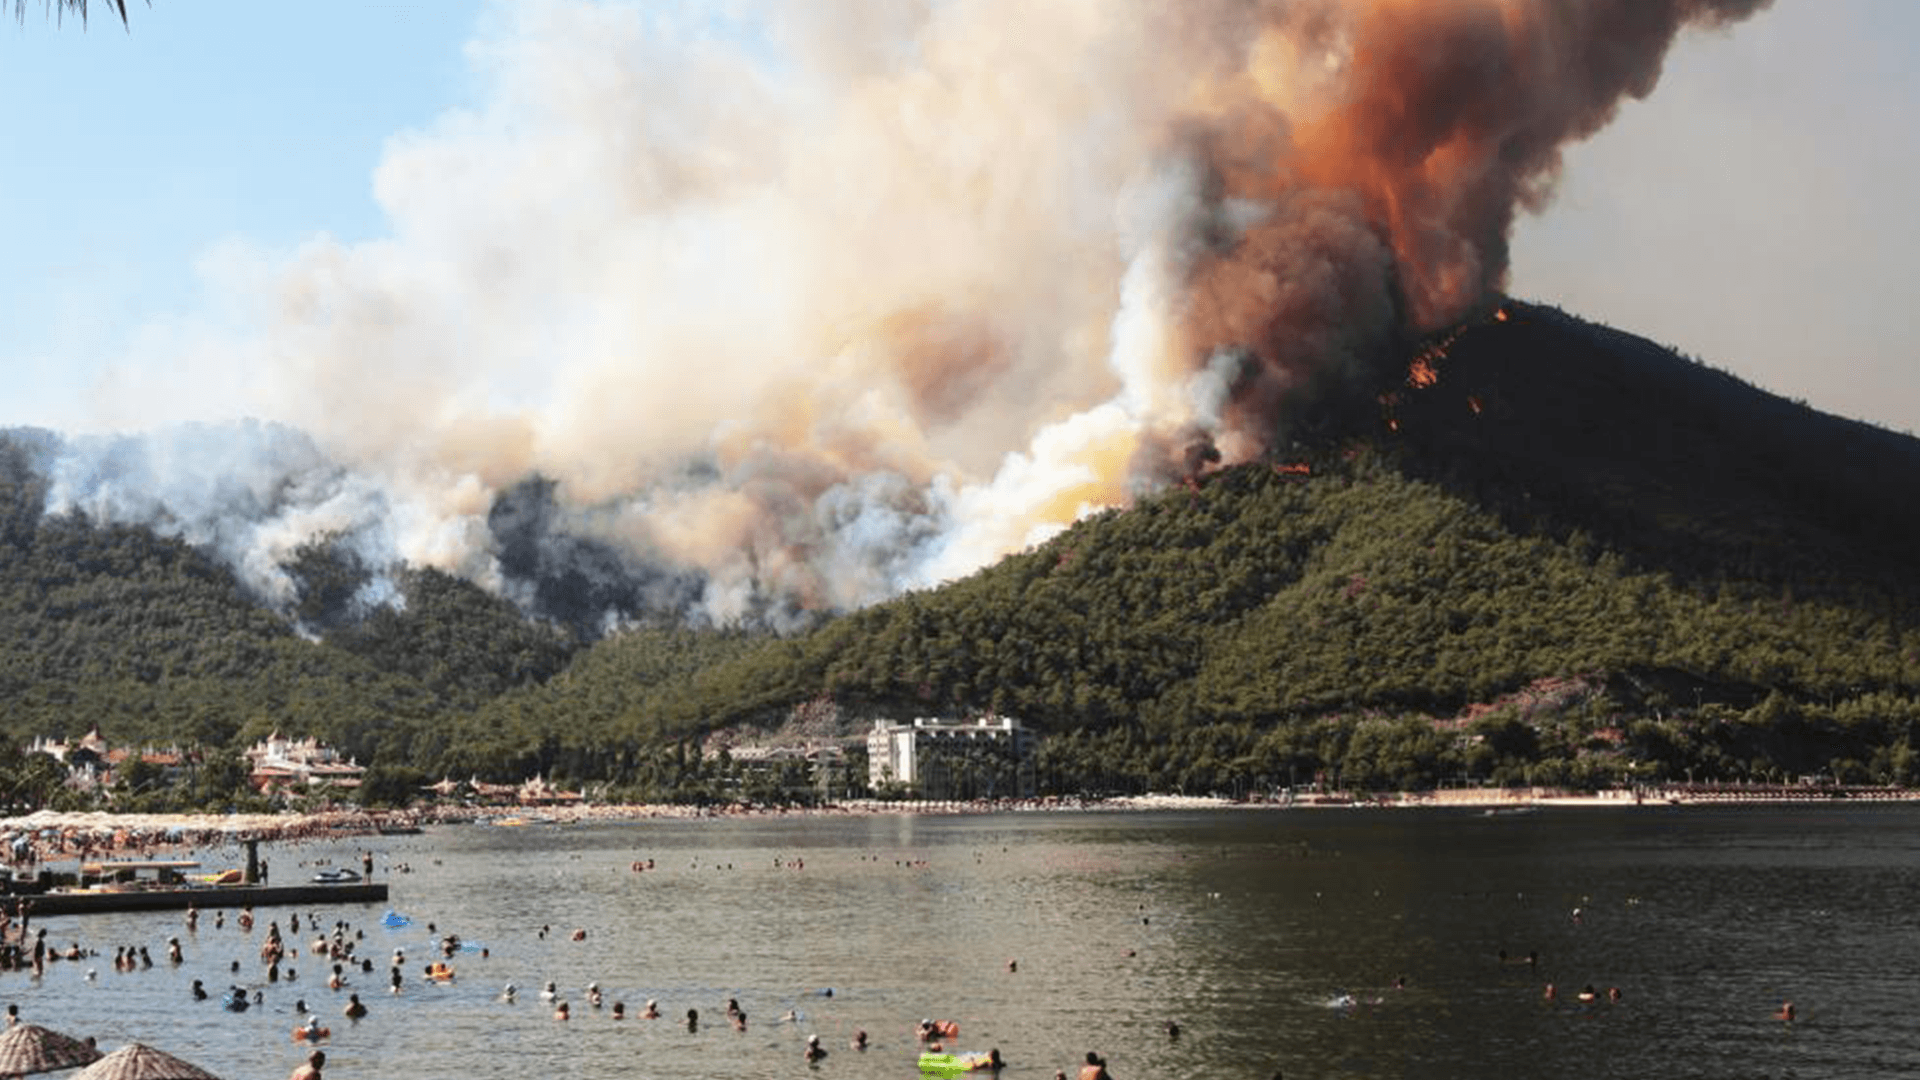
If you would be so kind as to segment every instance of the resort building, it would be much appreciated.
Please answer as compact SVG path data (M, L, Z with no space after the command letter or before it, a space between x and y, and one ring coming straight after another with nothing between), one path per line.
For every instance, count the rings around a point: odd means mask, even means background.
M877 719L867 738L869 785L877 792L901 788L926 799L964 799L1032 796L1035 786L1032 758L1034 734L1010 717L985 716L965 721L917 718L908 724Z
M706 751L707 760L724 760L731 775L729 782L735 795L750 800L813 803L829 802L848 795L848 771L845 751L839 746L810 743L804 745L754 746L732 746Z
M292 740L276 731L244 752L249 765L249 780L256 789L264 792L271 788L286 789L316 787L327 784L342 788L358 788L366 769L311 737L303 740Z
M58 739L39 737L26 749L27 754L46 753L68 769L67 786L82 790L110 787L116 782L117 774L133 761L141 761L157 769L163 782L169 784L177 782L189 771L193 761L177 747L166 750L111 748L96 726L90 729L85 736L71 743Z

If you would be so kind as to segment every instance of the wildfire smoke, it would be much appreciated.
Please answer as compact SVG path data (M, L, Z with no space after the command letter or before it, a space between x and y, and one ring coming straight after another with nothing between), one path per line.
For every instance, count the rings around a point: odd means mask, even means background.
M965 572L1148 487L1267 450L1282 400L1354 379L1387 353L1481 311L1505 283L1509 229L1550 195L1562 147L1599 129L1622 100L1649 94L1678 32L1744 19L1767 0L867 0L770 6L747 19L555 0L513 9L499 35L471 48L490 93L481 106L392 140L374 182L393 234L375 243L315 239L283 261L258 305L272 314L229 350L251 368L252 412L311 435L321 454L271 449L252 463L306 471L194 512L153 506L168 453L142 453L145 482L126 470L125 444L68 444L54 501L224 537L267 593L288 546L322 531L349 538L375 560L437 564L524 597L586 538L601 572L676 583L656 602L724 621L851 607ZM539 513L523 504L538 476Z

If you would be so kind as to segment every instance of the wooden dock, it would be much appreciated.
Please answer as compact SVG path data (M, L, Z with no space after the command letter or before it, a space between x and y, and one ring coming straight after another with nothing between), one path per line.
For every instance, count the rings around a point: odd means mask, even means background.
M36 894L22 894L5 899L9 906L26 901L33 916L154 910L215 909L300 905L317 906L350 903L384 903L388 897L388 885L383 882L355 882L351 883L307 883L291 885L243 885L115 890L50 891Z

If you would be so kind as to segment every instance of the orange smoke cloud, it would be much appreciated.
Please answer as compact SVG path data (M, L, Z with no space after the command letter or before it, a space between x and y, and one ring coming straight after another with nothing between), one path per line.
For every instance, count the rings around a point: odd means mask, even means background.
M1269 438L1275 403L1310 375L1368 358L1380 346L1417 340L1463 320L1506 283L1509 232L1519 211L1540 208L1551 193L1563 147L1600 129L1623 100L1652 91L1668 49L1684 26L1723 26L1767 6L1766 0L1370 0L1339 4L1274 5L1256 40L1236 97L1211 96L1196 145L1207 158L1209 200L1221 205L1240 197L1270 211L1241 234L1215 243L1193 272L1182 340L1191 364L1228 347L1244 354L1233 424L1243 444Z

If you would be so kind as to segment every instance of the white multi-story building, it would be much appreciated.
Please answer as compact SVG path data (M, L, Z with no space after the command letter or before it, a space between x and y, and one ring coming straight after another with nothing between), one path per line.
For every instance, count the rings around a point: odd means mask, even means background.
M965 721L917 718L908 724L877 719L867 737L869 785L878 791L897 784L927 798L981 798L1030 796L1035 788L1031 758L1034 735L1014 718L991 716Z
M250 780L256 788L263 791L270 787L311 787L326 783L341 787L358 787L366 769L313 738L298 740L290 739L277 731L244 752L250 767Z

